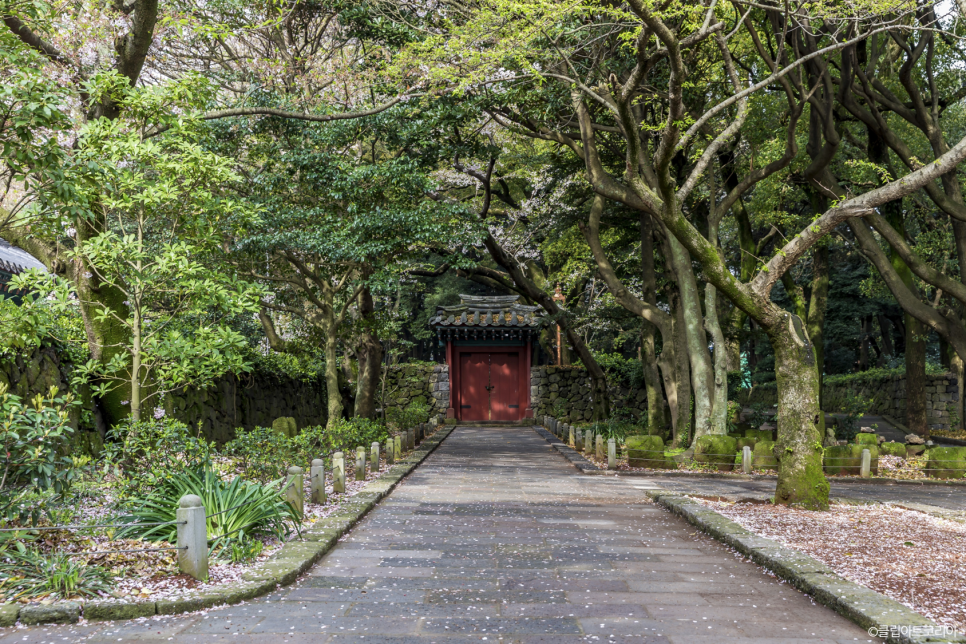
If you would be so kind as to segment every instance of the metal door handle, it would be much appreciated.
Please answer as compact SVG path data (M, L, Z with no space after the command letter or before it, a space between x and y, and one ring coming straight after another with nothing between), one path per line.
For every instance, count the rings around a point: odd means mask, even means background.
M496 387L492 386L486 386L485 389L489 391L490 391Z

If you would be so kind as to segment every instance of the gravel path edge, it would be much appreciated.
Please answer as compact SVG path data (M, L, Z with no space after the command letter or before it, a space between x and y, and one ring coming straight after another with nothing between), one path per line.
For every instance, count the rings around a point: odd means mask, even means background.
M797 588L870 632L878 631L883 640L893 644L936 644L944 642L966 642L965 637L937 635L944 632L943 627L898 602L870 589L842 578L826 565L796 550L784 547L777 542L759 536L711 509L681 494L657 491L648 493L653 500L714 538L731 547L757 564L768 569Z

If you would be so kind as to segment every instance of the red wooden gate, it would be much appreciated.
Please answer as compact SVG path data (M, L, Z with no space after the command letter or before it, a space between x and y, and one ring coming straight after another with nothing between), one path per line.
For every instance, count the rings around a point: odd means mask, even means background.
M530 383L521 383L521 351L481 349L474 349L468 351L460 349L459 354L459 372L457 377L458 405L460 419L470 421L515 421L523 418L525 403L521 399L521 390Z

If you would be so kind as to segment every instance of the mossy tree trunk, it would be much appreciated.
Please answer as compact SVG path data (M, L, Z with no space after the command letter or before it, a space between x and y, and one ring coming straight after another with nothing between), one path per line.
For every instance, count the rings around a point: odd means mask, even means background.
M774 454L779 463L778 479L775 496L776 503L798 506L814 510L826 510L829 505L829 486L823 473L823 459L821 411L818 406L819 384L813 349L802 321L797 315L782 311L767 329L775 355L775 366L778 396L778 431Z

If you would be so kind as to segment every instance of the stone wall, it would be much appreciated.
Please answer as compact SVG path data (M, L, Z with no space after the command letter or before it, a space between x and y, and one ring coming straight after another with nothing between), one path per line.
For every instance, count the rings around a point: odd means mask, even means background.
M449 398L450 382L448 365L419 363L415 364L402 364L390 366L383 371L385 394L384 402L386 410L394 408L404 408L413 403L421 403L430 406L430 416L441 414L445 415Z
M823 388L823 406L825 412L834 413L843 411L842 404L849 392L873 400L868 414L889 416L904 423L906 403L906 379L902 376L893 376L860 382L854 381L836 384L826 384ZM926 401L927 421L930 429L950 429L951 414L955 411L959 397L957 379L952 373L943 375L926 377ZM772 405L777 404L777 390L774 383L754 387L739 394L739 401L744 404L761 403Z
M310 426L323 425L327 422L327 403L324 376L308 379L299 379L271 374L254 372L237 377L230 373L207 388L186 388L166 395L163 406L166 414L194 427L201 423L203 435L222 444L234 438L236 428L271 427L274 420L280 417L294 417L299 429Z
M201 421L203 435L222 444L233 438L236 427L271 426L275 418L282 416L295 417L299 428L326 423L327 407L324 378L302 380L265 373L253 373L236 377L230 373L208 388L189 388L168 394L162 405L166 415L176 418L194 427ZM27 401L39 393L46 395L53 384L63 393L69 390L71 366L54 347L45 346L27 353L0 357L0 381L10 387L10 392ZM74 408L71 421L76 431L74 448L83 453L97 452L102 442L101 433L105 428L96 429L96 416L85 391L73 393L82 400L82 405ZM154 409L145 412L149 418Z
M573 422L588 420L592 417L592 408L590 380L585 369L578 367L537 366L531 368L531 403L535 416L552 415L562 420ZM612 412L625 407L635 418L640 418L646 411L646 393L644 389L633 388L626 383L610 382L609 387Z

